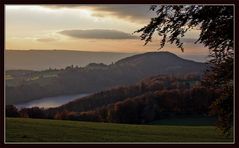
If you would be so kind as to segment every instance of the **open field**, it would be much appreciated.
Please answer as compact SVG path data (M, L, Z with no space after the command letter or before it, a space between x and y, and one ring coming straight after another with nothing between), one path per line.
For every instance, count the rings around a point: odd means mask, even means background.
M219 136L214 126L183 126L161 125L137 125L121 124L103 123L87 122L71 121L53 120L37 119L15 118L6 118L6 142L231 142L233 141L232 137L226 138Z
M172 125L177 126L181 125L186 126L211 126L215 125L216 121L217 121L216 117L205 117L197 116L194 116L190 117L185 117L177 118L167 119L163 119L156 121L151 122L150 124L153 125Z

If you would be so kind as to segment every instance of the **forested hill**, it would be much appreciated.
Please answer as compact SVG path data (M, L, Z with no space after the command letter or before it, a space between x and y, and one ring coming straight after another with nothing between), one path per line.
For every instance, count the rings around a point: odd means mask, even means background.
M128 99L141 96L146 96L151 93L158 91L175 90L180 91L178 90L184 91L188 90L197 86L199 86L200 82L200 77L195 75L188 75L184 77L174 77L163 75L159 75L157 76L153 76L142 80L133 85L123 86L114 87L114 88L98 92L86 97L78 99L63 105L55 109L59 109L59 111L65 111L63 110L78 112L82 112L96 109L100 107L104 106ZM179 93L178 96L176 97L179 97Z
M200 77L193 75L189 75L185 77L174 77L162 75L155 76L145 79L133 85L127 86L122 86L102 91L73 101L56 108L50 108L45 110L37 108L24 109L19 113L26 113L31 118L45 118L56 119L71 120L94 121L106 122L127 123L139 124L140 123L146 123L172 117L188 117L193 116L197 117L202 116L207 116L211 103L219 96L221 91L218 89L209 89L200 85ZM38 111L38 114L32 115L31 113Z
M123 85L133 84L142 79L155 75L161 74L177 76L183 76L189 74L194 74L198 75L202 74L206 67L206 64L183 59L171 53L167 52L151 52L137 55L122 59L115 63L109 65L94 63L89 64L85 67L81 67L69 66L64 69L58 70L51 69L43 71L30 71L15 75L17 71L7 71L7 87L6 96L7 104L12 104L39 98L60 95L72 94L87 93L91 93L111 88L116 86Z
M149 53L140 54L125 58L116 62L115 65L120 67L133 68L133 70L137 70L144 73L144 74L148 73L150 77L153 74L171 74L180 75L189 73L193 73L198 74L202 73L205 67L205 64L189 60L183 59L172 53L168 52L147 52Z

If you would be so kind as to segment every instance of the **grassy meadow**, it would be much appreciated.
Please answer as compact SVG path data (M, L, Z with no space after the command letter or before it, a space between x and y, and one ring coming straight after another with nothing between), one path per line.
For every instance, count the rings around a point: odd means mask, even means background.
M215 126L209 125L197 126L199 125L167 125L165 120L164 125L160 125L155 123L151 125L144 125L122 124L87 122L73 121L57 120L35 119L23 118L6 118L6 142L232 142L233 140L232 136L227 138L220 136L216 130Z

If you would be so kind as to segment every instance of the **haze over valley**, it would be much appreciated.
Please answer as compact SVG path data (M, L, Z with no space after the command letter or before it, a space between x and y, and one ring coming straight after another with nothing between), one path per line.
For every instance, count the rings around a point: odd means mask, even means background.
M99 63L110 64L122 58L130 56L135 54L137 53L133 53L101 52L96 52L80 51L74 50L76 51L68 50L6 50L5 53L5 69L8 70L12 70L16 69L23 70L45 70L49 68L58 69L64 68L71 65L76 65L80 67L84 67L90 63Z
M134 53L112 52L103 52L89 51L67 50L6 50L5 53L5 70L45 70L50 68L55 69L59 69L64 68L68 66L73 65L80 67L83 67L91 63L102 63L107 64L105 65L111 64L123 58L138 54L141 54L139 53ZM180 54L179 56L185 59L187 59L199 62L206 62L207 58L207 56L202 54L203 55L193 55L186 53L184 54Z
M186 76L191 74L201 76L206 68L206 64L183 59L169 52L149 52L147 53L139 54L120 59L114 63L108 65L101 63L91 63L84 67L80 67L72 65L61 69L47 69L42 71L22 70L8 70L6 73L7 85L6 98L7 104L18 103L46 97L50 97L64 95L69 95L91 93L122 85L128 85L133 84L145 78L156 75L182 76Z

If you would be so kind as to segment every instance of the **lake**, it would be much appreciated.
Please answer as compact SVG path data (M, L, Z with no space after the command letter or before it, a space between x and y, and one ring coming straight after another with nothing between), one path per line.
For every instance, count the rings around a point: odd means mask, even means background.
M18 109L25 108L38 107L42 108L43 107L45 108L56 107L60 106L69 102L86 96L90 94L78 94L76 95L66 95L51 97L47 97L35 100L33 100L31 101L18 104L15 104L15 105Z

